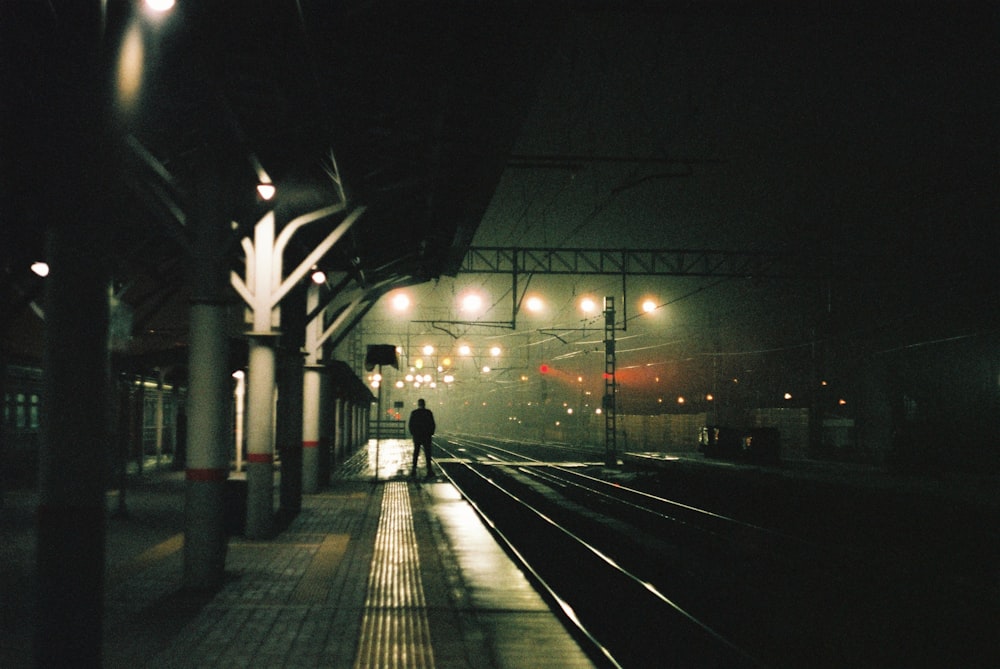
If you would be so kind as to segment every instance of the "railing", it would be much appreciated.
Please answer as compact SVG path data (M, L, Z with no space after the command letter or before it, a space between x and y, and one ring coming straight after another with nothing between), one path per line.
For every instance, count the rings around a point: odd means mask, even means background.
M369 434L369 438L398 439L404 439L408 437L406 421L398 420L385 420L381 421L371 421L370 425Z

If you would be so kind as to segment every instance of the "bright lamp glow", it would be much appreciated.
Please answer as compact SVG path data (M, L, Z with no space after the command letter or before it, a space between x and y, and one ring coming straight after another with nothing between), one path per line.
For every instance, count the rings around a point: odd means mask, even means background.
M394 295L391 300L392 307L398 311L405 311L410 305L410 299L406 293L399 292Z
M46 277L49 273L49 266L46 262L38 261L33 263L30 267L31 271L40 277Z
M474 293L470 293L461 298L461 310L469 312L477 312L482 309L483 301L480 295Z
M262 200L269 201L275 196L276 190L275 186L270 183L260 183L257 187L257 191Z
M544 302L540 297L536 296L532 296L526 299L525 305L528 311L535 313L542 311L544 307Z
M501 355L501 348L498 346L494 346L490 348L490 353L492 357L497 357Z
M469 356L471 353L471 346L464 344L459 347L458 351L461 356Z
M642 302L641 307L644 313L651 313L657 309L657 306L655 301L651 299L647 299Z
M145 5L151 10L155 12L163 12L168 11L173 8L175 4L175 0L146 0Z
M434 348L433 346L428 344L429 345L425 345L422 349L423 354L429 356L433 354L434 352Z
M596 309L596 303L593 298L587 297L583 297L580 301L579 305L581 310L585 313L593 313Z

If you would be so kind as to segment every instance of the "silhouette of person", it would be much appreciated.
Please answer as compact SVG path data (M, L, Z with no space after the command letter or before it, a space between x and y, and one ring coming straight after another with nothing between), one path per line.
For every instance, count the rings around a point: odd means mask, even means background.
M433 473L431 460L432 454L432 437L437 429L432 411L425 407L425 400L421 398L418 402L418 408L411 412L408 423L408 429L414 441L412 475L416 477L418 459L421 445L424 449L427 471L427 478L433 478Z

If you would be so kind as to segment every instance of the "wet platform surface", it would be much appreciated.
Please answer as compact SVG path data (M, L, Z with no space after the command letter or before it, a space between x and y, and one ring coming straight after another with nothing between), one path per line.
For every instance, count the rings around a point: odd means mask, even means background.
M407 478L411 445L406 441L384 440L346 462L329 489L303 497L302 510L274 539L253 541L234 536L229 540L225 585L212 596L181 591L184 485L183 473L150 472L127 493L128 517L114 517L118 494L109 492L108 557L103 653L105 667L372 667L569 668L593 666L574 639L451 484L441 480L415 481ZM5 499L3 543L4 618L0 627L0 667L31 666L30 587L33 556L32 494L8 491Z

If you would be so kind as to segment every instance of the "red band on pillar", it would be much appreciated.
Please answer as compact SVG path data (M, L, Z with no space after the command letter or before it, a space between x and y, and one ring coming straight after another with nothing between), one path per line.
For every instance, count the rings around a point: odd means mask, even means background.
M248 463L261 463L268 464L272 462L273 458L272 454L262 453L249 453L247 456Z
M302 447L305 448L314 448L318 447L319 443L318 441L303 441L302 443Z
M186 470L186 480L197 482L214 482L225 481L228 477L228 469L208 468L200 469L190 468Z

